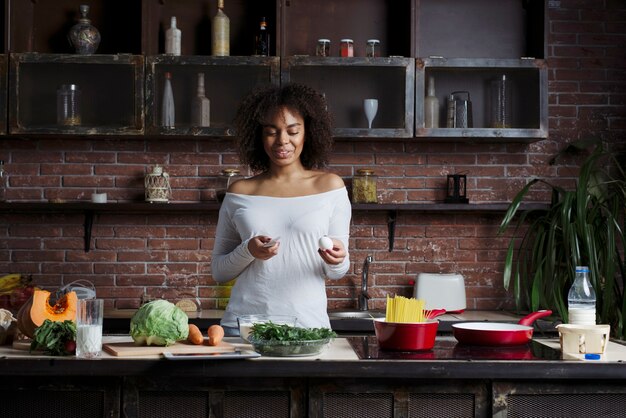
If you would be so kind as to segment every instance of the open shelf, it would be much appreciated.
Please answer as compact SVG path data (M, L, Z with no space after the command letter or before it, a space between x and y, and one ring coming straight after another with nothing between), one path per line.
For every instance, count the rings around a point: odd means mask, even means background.
M16 134L109 135L135 135L143 133L143 113L144 61L142 56L124 55L73 55L25 53L23 54L11 54L9 125L10 133ZM71 126L62 126L57 124L57 90L61 84L77 84L81 91L81 121L79 125Z
M500 141L533 142L548 137L547 74L547 68L544 60L528 59L463 59L427 58L416 60L416 110L415 127L416 137L436 138L436 140L457 140L461 138L476 141ZM509 98L512 103L512 122L509 128L491 128L489 119L490 93L489 82L502 75L506 76L511 92ZM446 124L448 95L455 91L469 91L472 104L473 128L447 128ZM439 102L439 128L424 128L424 100L427 82L430 77L434 77L436 94Z
M216 202L206 203L148 203L144 202L110 203L74 202L62 203L37 202L11 202L7 203L0 203L0 213L84 213L84 249L86 253L90 250L92 229L94 217L100 213L135 213L140 214L163 213L201 213L209 211L215 212L219 210L220 204ZM384 211L388 213L387 223L388 229L389 251L393 251L396 223L398 212L441 213L505 213L510 204L461 204L425 203L423 204L352 204L352 210L365 212L378 211ZM547 210L548 204L543 203L522 203L518 209L522 211L539 210Z
M199 56L175 56L159 55L147 57L146 92L146 116L147 134L154 135L234 136L232 125L239 103L248 92L259 86L279 83L279 57L221 57ZM191 98L196 95L197 73L203 73L205 77L205 93L210 102L210 127L197 127L191 125ZM175 103L176 123L173 129L160 126L161 118L162 94L166 71L172 74L171 80Z
M345 37L353 39L355 57L365 57L365 47L367 39L380 39L381 56L411 56L413 34L412 30L413 0L350 0L332 1L328 0L304 1L281 0L283 13L280 52L283 57L298 55L315 55L315 49L318 39L325 38L331 40L331 56L338 57L340 40Z
M407 138L413 136L414 94L414 60L407 58L350 58L293 56L282 61L282 83L295 82L304 83L324 94L334 121L334 137L370 137ZM363 100L369 98L378 99L378 112L373 122L372 129L368 129L367 122L363 108Z

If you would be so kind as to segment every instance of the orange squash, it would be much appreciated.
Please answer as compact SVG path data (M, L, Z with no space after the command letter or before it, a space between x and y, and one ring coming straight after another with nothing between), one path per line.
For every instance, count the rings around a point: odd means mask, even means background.
M76 293L73 291L67 293L63 296L53 305L50 304L50 291L37 289L32 296L20 309L17 317L18 327L21 332L28 337L33 338L35 329L43 324L46 319L53 321L76 320L77 303L78 299Z

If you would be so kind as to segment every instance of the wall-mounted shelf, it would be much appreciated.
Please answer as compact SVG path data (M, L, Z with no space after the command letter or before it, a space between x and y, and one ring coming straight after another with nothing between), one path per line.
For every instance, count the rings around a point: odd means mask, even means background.
M280 66L278 57L244 56L240 57L184 56L175 56L160 55L147 57L146 74L146 131L148 135L205 136L219 137L226 136L232 137L235 133L232 125L239 103L247 93L257 87L279 83ZM193 126L191 119L191 108L192 98L196 95L197 77L198 72L204 74L205 94L210 101L210 127ZM174 95L176 120L174 128L161 127L161 108L163 87L166 71L172 74L171 82Z
M356 137L409 138L413 135L415 70L413 59L393 57L383 58L373 58L353 57L349 58L295 56L286 58L281 61L282 68L281 83L295 82L309 85L325 96L329 109L333 116L334 122L333 134L337 137ZM378 111L372 125L372 129L368 129L367 120L364 113L363 99L378 99Z
M0 213L84 213L84 251L89 253L94 215L101 213L135 213L139 214L162 213L199 213L219 210L220 204L216 202L206 203L147 203L143 202L113 203L70 202L66 203L32 202L12 202L7 203L0 203ZM353 211L384 211L388 212L389 252L393 251L395 236L395 229L398 212L445 213L504 213L508 208L509 204L462 204L425 203L421 204L352 204ZM548 204L542 203L527 203L520 206L520 210L524 211L537 210L547 210Z

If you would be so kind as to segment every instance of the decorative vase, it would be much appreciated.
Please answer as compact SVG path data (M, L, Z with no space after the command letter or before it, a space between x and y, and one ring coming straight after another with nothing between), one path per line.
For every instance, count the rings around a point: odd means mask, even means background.
M68 39L70 43L75 49L76 53L83 55L87 55L94 54L98 47L101 39L98 29L91 25L91 20L87 18L89 7L88 5L80 5L79 9L81 16L78 21L70 30L68 34Z
M146 174L145 179L145 200L150 203L155 202L163 202L167 203L171 197L171 190L168 173L163 171L163 167L156 165L151 173Z

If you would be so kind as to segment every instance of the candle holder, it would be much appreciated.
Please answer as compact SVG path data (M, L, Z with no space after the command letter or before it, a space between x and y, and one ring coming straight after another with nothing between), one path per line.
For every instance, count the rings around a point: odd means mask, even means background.
M145 179L145 200L150 203L155 202L163 202L167 203L171 197L171 190L168 173L163 171L163 167L156 165L151 173L146 174Z
M447 175L447 182L445 203L469 203L466 192L466 175L462 174L455 174L451 175Z

